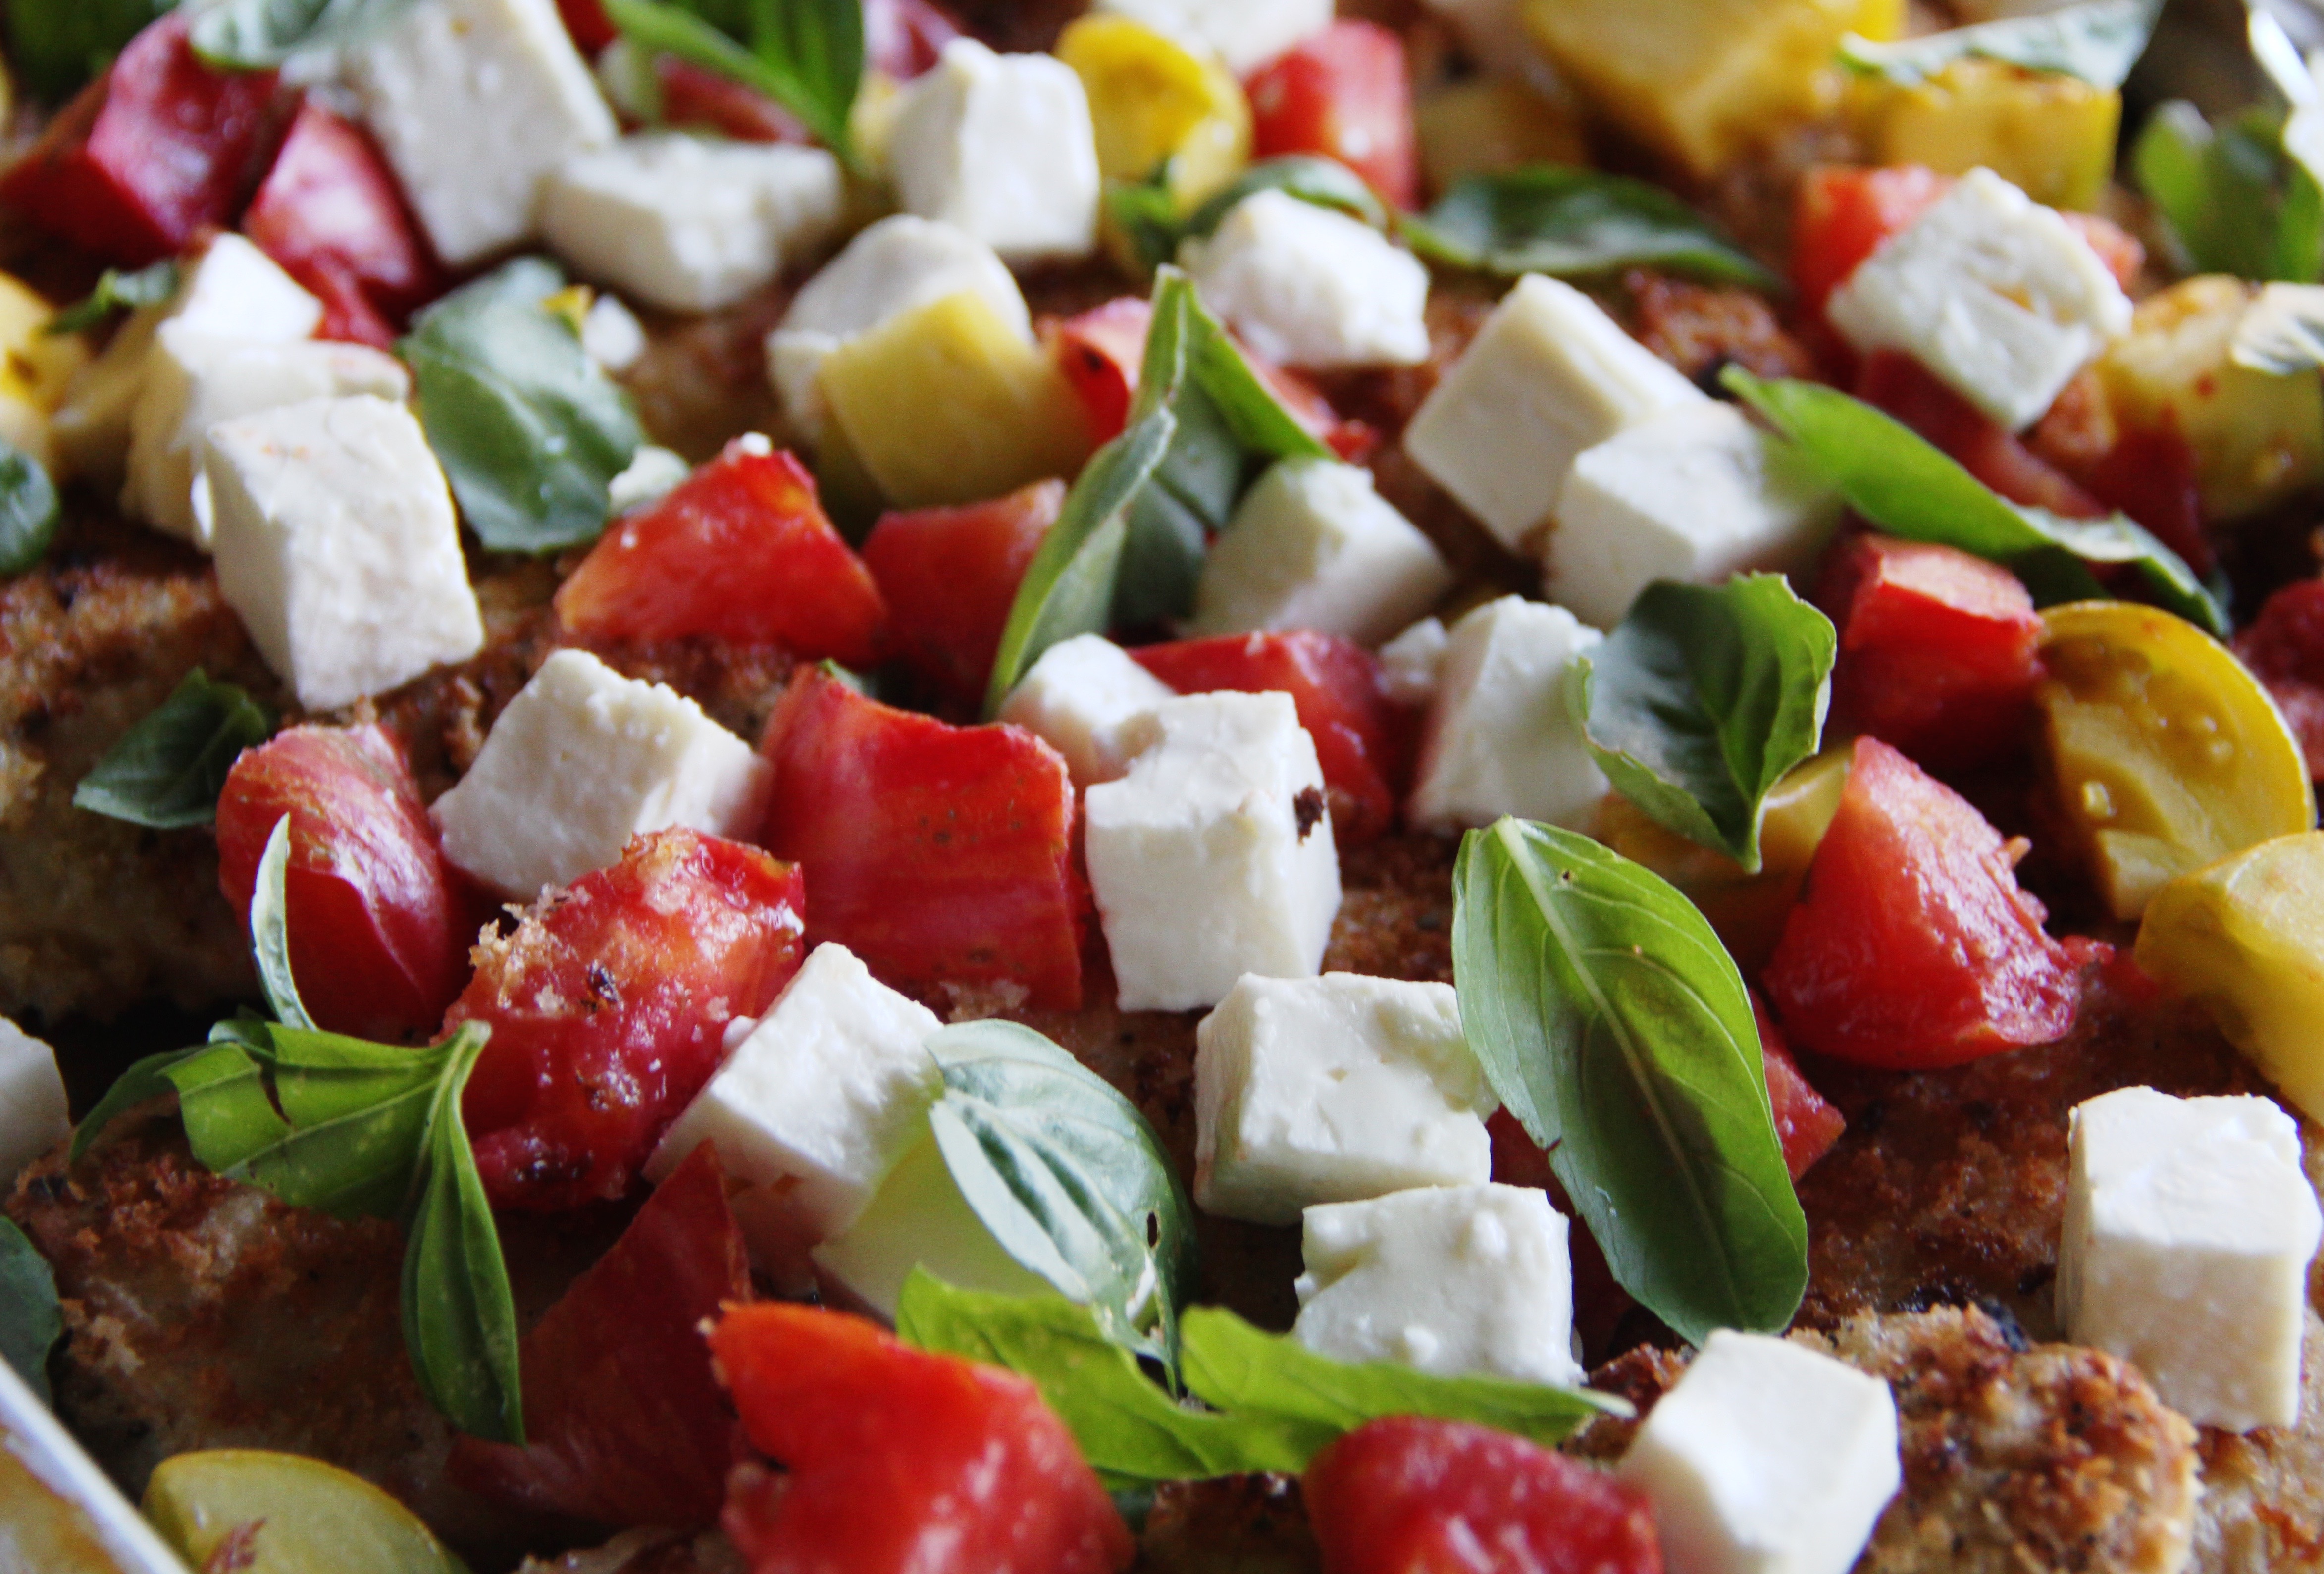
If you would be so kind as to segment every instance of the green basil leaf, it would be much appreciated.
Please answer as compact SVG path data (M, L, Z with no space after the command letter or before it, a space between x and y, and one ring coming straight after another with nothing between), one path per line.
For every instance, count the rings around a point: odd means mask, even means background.
M1458 181L1425 215L1405 217L1400 230L1416 254L1449 266L1509 276L1533 272L1567 277L1596 275L1641 264L1767 291L1780 287L1777 277L1677 197L1646 182L1590 170L1554 165L1532 165Z
M99 326L116 313L165 302L176 292L181 273L176 259L167 259L126 273L115 269L105 269L90 295L58 312L44 328L45 334L56 336L82 331Z
M289 1127L279 1139L216 1170L263 1189L295 1206L314 1208L342 1218L395 1217L410 1203L433 1103L448 1053L443 1049L403 1050L316 1032L271 1028L272 1092Z
M278 1020L292 1027L312 1029L315 1024L300 1001L290 958L287 930L287 875L290 854L290 818L287 813L272 829L258 868L250 909L250 921L253 951L264 993Z
M2234 364L2274 376L2298 375L2324 367L2324 285L2273 282L2266 284L2238 320L2230 348Z
M1762 380L1732 365L1721 374L1724 384L1761 414L1840 491L1851 507L1881 531L1903 539L1948 545L2011 568L2043 604L2107 596L2089 564L2123 564L2136 569L2157 604L2223 639L2230 630L2225 609L2181 557L2124 514L2098 520L2070 520L2043 510L2013 504L1988 489L1959 463L1883 412L1828 386L1799 380Z
M1497 1095L1550 1155L1554 1170L1624 1288L1683 1337L1698 1344L1716 1327L1775 1332L1789 1323L1807 1284L1807 1230L1776 1137L1753 1012L1737 967L1699 912L1660 877L1575 833L1507 818L1463 838L1454 873L1453 963L1462 1024Z
M76 1165L107 1127L129 1109L165 1094L176 1092L176 1085L169 1074L173 1068L203 1051L199 1046L144 1056L128 1067L76 1126L68 1162Z
M34 96L49 103L63 99L106 69L132 38L173 7L174 0L14 0L0 10L6 24L8 64Z
M452 293L426 310L397 349L412 371L419 412L431 448L442 464L466 522L487 548L540 553L595 540L610 517L609 482L631 462L644 440L630 397L587 356L571 324L540 303L562 281L556 270L527 258Z
M2156 108L2133 145L2129 162L2138 185L2153 200L2189 272L2220 272L2260 281L2313 282L2324 269L2324 190L2311 169L2287 152L2283 112L2264 108L2248 110L2214 128L2193 105L2176 99Z
M263 1068L267 1054L242 1042L214 1042L169 1068L167 1076L180 1095L181 1116L194 1158L213 1173L227 1173L288 1140L295 1130L276 1108L266 1085Z
M1148 180L1135 181L1115 179L1104 182L1103 199L1107 220L1120 237L1142 275L1171 262L1184 231L1184 221L1169 181L1169 167L1167 160Z
M0 1360L5 1360L45 1404L52 1401L47 1369L49 1356L63 1334L63 1321L52 1269L15 1222L0 1217Z
M226 70L249 71L276 69L299 51L355 43L390 24L412 5L412 0L222 0L198 14L189 34L193 50L207 64Z
M1920 83L1963 59L1977 58L2072 77L2101 88L2119 88L2148 45L2162 8L2161 0L2089 0L2044 13L2008 18L1894 42L1876 42L1852 33L1843 39L1839 59L1851 70L1908 85Z
M273 731L273 718L241 687L211 680L197 667L159 708L133 726L76 785L75 807L158 829L211 824L227 773L242 751L264 742Z
M861 82L866 51L860 0L750 0L741 8L707 0L607 0L606 9L612 23L642 51L677 56L762 93L796 115L819 140L853 165L856 162L849 118Z
M1738 576L1718 588L1658 580L1644 590L1615 633L1575 664L1574 706L1591 753L1617 789L1662 825L1703 846L1723 852L1751 873L1760 868L1759 829L1766 798L1784 773L1817 751L1829 700L1837 636L1828 617L1796 597L1780 574Z
M51 547L61 520L60 500L53 482L37 458L0 438L0 575L23 572L38 563Z

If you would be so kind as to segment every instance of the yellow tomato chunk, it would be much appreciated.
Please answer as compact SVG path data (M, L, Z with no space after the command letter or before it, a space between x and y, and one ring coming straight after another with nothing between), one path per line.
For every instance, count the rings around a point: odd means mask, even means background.
M1122 16L1093 14L1074 22L1064 32L1055 52L1082 79L1091 106L1101 173L1111 180L1145 181L1167 159L1170 191L1184 208L1190 208L1228 184L1247 164L1251 143L1251 115L1243 89L1220 64L1198 57L1163 34Z
M1918 83L1904 84L1872 76L1855 79L1849 89L1850 116L1875 164L1918 163L1954 176L1981 166L1994 170L2044 205L2087 209L2098 203L2112 171L2121 109L2120 94L2058 72L2034 71L1993 60L1968 58Z
M221 1449L178 1455L162 1462L151 1477L141 1509L193 1569L230 1568L254 1574L458 1574L462 1567L409 1509L371 1484L335 1467L302 1456L252 1449Z
M1589 149L1578 118L1571 110L1520 82L1497 77L1480 77L1458 82L1424 97L1415 107L1416 134L1423 170L1431 189L1440 193L1465 176L1493 172L1529 163L1586 164Z
M73 374L88 360L88 349L83 335L51 335L45 330L56 313L48 301L15 277L0 272L0 437L53 469L55 463L48 419L61 401Z

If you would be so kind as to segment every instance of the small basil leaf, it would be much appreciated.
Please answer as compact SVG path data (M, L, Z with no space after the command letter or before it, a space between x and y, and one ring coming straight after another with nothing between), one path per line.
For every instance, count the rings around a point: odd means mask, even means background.
M208 64L226 70L246 71L272 69L300 51L355 43L390 24L411 5L413 0L223 0L198 14L189 32L192 49Z
M2311 282L2324 271L2324 190L2308 165L2286 151L2286 117L2280 110L2250 109L2214 128L2190 103L2173 99L2154 110L2133 145L2129 162L2137 183L2159 210L2170 238L2183 255L2187 272L2224 272L2254 280Z
M133 1107L177 1089L169 1073L174 1067L203 1051L199 1046L144 1056L128 1067L76 1126L68 1163L76 1165L104 1132L115 1121Z
M61 505L55 486L44 468L32 455L0 438L0 574L13 575L30 569L46 554L61 521Z
M29 1238L14 1221L0 1217L0 1360L5 1360L45 1404L52 1401L47 1369L49 1356L63 1333L63 1322L53 1272Z
M1987 59L2032 70L2064 74L2105 89L2118 88L2146 48L2162 9L2161 0L2089 0L2044 13L2007 18L1894 42L1876 42L1851 33L1844 38L1839 55L1843 65L1855 71L1906 85L1920 83L1965 58Z
M2239 318L2231 346L2231 358L2236 365L2273 375L2296 375L2324 367L2324 285L2270 282Z
M1140 274L1147 274L1173 260L1185 227L1169 180L1169 169L1167 161L1145 181L1107 181L1103 199L1108 221L1119 235Z
M242 751L264 742L274 727L271 715L238 686L211 680L197 667L160 707L133 726L76 785L75 807L158 829L211 824L227 773Z
M1377 229L1388 227L1388 214L1367 181L1337 161L1309 154L1293 154L1268 159L1255 164L1197 208L1187 217L1181 237L1207 238L1242 199L1263 190L1277 190L1314 205L1339 210Z
M276 1108L264 1081L263 1062L268 1057L242 1042L213 1042L169 1068L167 1077L179 1092L181 1116L194 1158L213 1173L226 1173L290 1138L294 1129Z
M1538 272L1562 277L1589 276L1641 265L1766 290L1780 285L1775 276L1682 200L1659 188L1623 177L1565 166L1531 165L1499 172L1470 176L1457 182L1425 213L1403 218L1400 230L1415 252L1445 265L1508 276Z
M1507 818L1463 838L1454 873L1453 962L1462 1026L1497 1095L1543 1147L1622 1286L1683 1338L1699 1344L1715 1327L1775 1332L1790 1321L1807 1284L1806 1228L1775 1130L1754 1014L1736 965L1699 912L1668 883L1582 836Z
M247 1181L297 1207L310 1208L342 1218L395 1217L410 1203L435 1093L447 1058L445 1049L403 1050L315 1032L277 1027L269 1031L272 1094L289 1126L280 1138L217 1170Z
M278 819L269 836L257 872L249 913L253 952L268 1001L279 1021L291 1027L310 1029L316 1026L300 1001L290 957L287 929L287 880L290 838L290 815Z
M741 7L702 0L607 0L606 12L614 24L641 51L674 55L758 91L796 115L819 140L850 163L855 162L849 118L862 79L865 51L862 14L859 0L749 0Z
M129 273L113 269L105 270L90 295L56 313L42 331L54 336L83 331L99 326L116 313L167 301L176 292L181 273L175 259L166 259Z
M1576 663L1574 699L1591 751L1615 787L1660 824L1700 844L1723 852L1753 874L1760 867L1759 829L1766 797L1786 773L1817 751L1827 708L1837 640L1831 620L1796 597L1780 575L1755 573L1714 588L1659 580L1645 589L1615 633Z
M104 71L131 39L173 7L174 0L15 0L0 10L6 25L8 63L33 95L48 102L60 101Z

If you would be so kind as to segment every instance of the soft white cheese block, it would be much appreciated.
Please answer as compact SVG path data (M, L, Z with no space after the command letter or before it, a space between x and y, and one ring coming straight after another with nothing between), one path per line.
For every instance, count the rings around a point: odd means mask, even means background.
M905 212L951 224L1015 263L1083 255L1095 243L1100 181L1091 111L1080 77L1062 61L1045 54L998 54L972 38L948 42L936 66L907 87L898 107L888 150L891 178Z
M1433 702L1439 690L1439 677L1449 642L1449 632L1441 619L1431 616L1411 625L1379 649L1383 687L1389 699L1400 704L1425 708Z
M1584 826L1609 784L1596 764L1568 708L1567 689L1574 659L1590 652L1604 636L1577 621L1570 611L1511 596L1476 607L1459 620L1449 632L1425 727L1407 819L1416 827L1452 829L1488 824L1506 814L1577 828Z
M819 437L826 417L815 384L823 362L842 345L903 313L962 292L973 292L1028 344L1033 338L1029 312L1016 280L991 245L951 225L899 213L862 230L803 287L765 343L769 380L791 421L811 442Z
M813 1248L811 1258L823 1273L880 1315L892 1319L905 1283L917 1265L955 1287L1014 1295L1056 1294L1047 1281L1014 1262L976 1216L951 1176L931 1130L923 1121L918 1135L849 1232Z
M51 1046L22 1032L13 1022L0 1016L0 1184L11 1180L23 1166L45 1153L71 1133L67 1094Z
M1987 169L1972 170L1913 225L1887 239L1831 295L1826 308L1829 320L1858 351L1901 350L1996 421L2013 432L2032 424L2107 342L2129 331L2133 304L2093 248L2060 216Z
M644 507L668 495L692 474L692 467L675 451L651 444L641 445L628 466L613 477L608 483L608 500L612 514L617 517Z
M635 366L648 347L644 329L633 312L615 295L600 293L591 302L582 322L581 338L585 354L607 374L618 375Z
M581 273L669 310L707 311L731 303L780 275L788 262L823 246L837 231L844 199L844 176L836 157L820 148L725 141L675 132L634 134L608 147L585 149L567 160L545 182L540 228L550 247Z
M1453 575L1427 537L1376 493L1369 469L1334 460L1304 458L1277 461L1247 491L1225 530L1215 539L1200 577L1191 627L1198 634L1308 628L1377 645L1428 608L1452 586Z
M941 1088L940 1073L923 1044L942 1024L929 1010L875 980L862 962L843 946L827 942L818 947L666 1134L647 1168L658 1181L706 1140L712 1143L729 1181L750 1188L797 1224L782 1239L827 1240L849 1229L925 1125L926 1109Z
M1356 1200L1416 1187L1484 1184L1491 1176L1490 1142L1483 1122L1499 1106L1462 1032L1455 993L1450 985L1331 973L1309 980L1244 977L1198 1027L1194 1069L1197 1134L1194 1199L1209 1212L1272 1226L1295 1223L1310 1205Z
M1656 1402L1617 1472L1648 1495L1667 1567L1675 1574L1847 1574L1901 1481L1896 1411L1886 1383L1787 1339L1715 1330L1678 1384Z
M403 405L374 395L304 401L213 425L203 437L200 462L212 508L212 548L222 597L236 610L262 654L309 710L327 710L396 687L439 663L464 660L482 647L484 632L462 553L449 490L416 419Z
M1117 780L1126 772L1134 749L1124 736L1130 724L1176 696L1175 691L1111 642L1097 634L1085 634L1054 644L1038 658L1004 700L996 719L1026 727L1059 751L1078 790Z
M1728 403L1707 401L1666 410L1578 455L1560 491L1553 527L1539 538L1546 595L1592 625L1609 630L1623 619L1639 591L1656 579L1716 586L1738 571L1809 571L1839 522L1842 500L1794 450Z
M616 123L550 0L416 0L381 29L347 49L346 75L361 100L364 116L439 257L455 268L464 268L534 235L544 181L580 150L611 144L617 135Z
M1378 365L1409 365L1426 360L1431 346L1424 315L1430 280L1423 264L1364 223L1345 214L1269 188L1239 202L1208 238L1189 238L1180 245L1179 258L1205 305L1260 356L1281 365L1324 369Z
M163 531L208 547L211 534L208 497L197 495L196 450L203 433L218 422L304 400L369 394L401 403L410 392L410 376L396 358L366 346L307 339L280 342L216 337L180 319L162 324L146 360L145 383L133 414L127 477L121 499L124 510Z
M1238 77L1247 75L1330 24L1333 16L1333 0L1098 0L1095 10L1123 15L1219 57Z
M1417 1188L1364 1200L1310 1207L1303 1218L1303 1274L1295 1283L1300 1308L1292 1336L1314 1350L1350 1363L1388 1361L1443 1375L1489 1375L1556 1384L1578 1384L1582 1375L1573 1356L1568 1222L1537 1189L1480 1184Z
M1085 795L1085 854L1093 893L1109 947L1122 1010L1181 1010L1214 1005L1246 972L1288 978L1315 976L1342 897L1337 857L1317 755L1288 694L1207 693L1169 699L1130 723L1124 740L1135 755L1124 778L1091 788Z
M2088 1100L2073 1110L2070 1129L2070 1178L2056 1291L2059 1319L2071 1339L2128 1358L2144 1371L2164 1401L2199 1424L2241 1431L2258 1426L2292 1427L2300 1418L2301 1345L2307 1270L2324 1227L2313 1190L2302 1171L2297 1125L2273 1100L2254 1096L2179 1098L2137 1086Z
M752 831L762 805L767 767L751 746L708 718L694 701L660 684L625 678L586 652L567 648L553 653L499 717L470 771L431 808L450 860L505 895L526 900L616 862L632 836L677 826L724 837Z
M1632 338L1584 294L1562 282L1528 273L1506 295L1415 414L1403 437L1406 449L1414 461L1512 551L1522 550L1548 518L1577 455L1667 408L1708 402L1708 396Z

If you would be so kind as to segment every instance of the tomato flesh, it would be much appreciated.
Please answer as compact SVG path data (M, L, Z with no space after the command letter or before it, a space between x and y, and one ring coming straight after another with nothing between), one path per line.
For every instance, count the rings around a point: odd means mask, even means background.
M2310 776L2324 780L2324 580L2310 579L2283 587L2270 597L2253 623L2236 635L2233 650L2269 690L2300 743Z
M889 513L881 518L863 544L862 557L890 613L899 657L946 698L972 707L982 700L1019 582L1062 507L1065 487L1053 479L1033 484L1002 498L961 506Z
M1955 459L1980 482L2006 499L2072 517L2097 517L2107 513L2106 505L1907 356L1883 349L1864 358L1856 386L1857 396L1886 412Z
M495 1205L549 1210L622 1196L663 1131L721 1063L724 1026L735 1016L761 1014L800 964L804 885L799 871L742 844L676 829L633 838L619 863L543 897L508 936L488 937L477 949L477 974L447 1015L446 1031L472 1019L493 1029L463 1101L479 1170Z
M1409 209L1418 201L1418 159L1410 79L1403 41L1394 31L1360 19L1336 21L1254 73L1246 85L1251 109L1254 160L1307 153L1333 160L1354 171L1393 205Z
M763 845L798 864L813 893L808 939L843 942L890 986L928 993L942 985L1016 985L1034 1005L1076 1010L1082 999L1081 950L1087 896L1073 859L1074 798L1064 758L1033 734L1007 724L963 727L877 703L818 669L798 671L768 724L761 749L775 769Z
M1789 916L1764 979L1769 998L1790 1040L1810 1050L1861 1064L1900 1069L1934 1069L2062 1037L2072 1027L2081 992L2075 956L2042 929L2045 910L2016 884L2010 847L1972 806L1877 737L1858 739L1840 807L1811 864L1803 898Z
M1789 1176L1796 1181L1837 1143L1846 1125L1845 1117L1808 1082L1791 1055L1779 1026L1755 991L1752 1004L1760 1040L1774 1120Z
M910 1347L862 1319L809 1306L766 1302L731 1309L711 1332L712 1349L752 1443L781 1466L780 1473L747 1468L736 1471L722 1523L755 1574L1100 1574L1126 1566L1134 1551L1127 1528L1067 1430L1028 1380L1000 1369Z
M414 227L392 174L365 133L310 98L303 102L242 222L244 234L327 304L320 337L388 347L393 341L393 319L433 293L440 279L431 255Z

